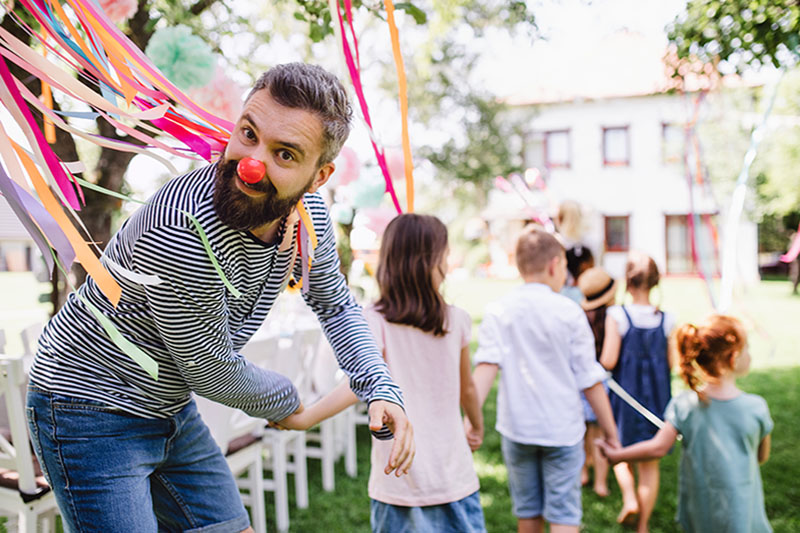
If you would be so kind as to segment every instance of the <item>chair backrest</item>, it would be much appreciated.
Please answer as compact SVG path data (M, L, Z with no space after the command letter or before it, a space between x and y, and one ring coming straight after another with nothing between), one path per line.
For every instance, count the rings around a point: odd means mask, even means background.
M310 378L312 393L313 397L318 398L332 390L342 379L346 379L346 376L339 366L332 348L324 337L319 344L317 352L310 370Z
M0 393L5 401L5 408L8 420L11 437L11 442L0 434L0 467L17 471L19 475L19 490L24 493L32 494L37 492L37 488L26 420L24 405L22 398L22 386L26 381L22 356L10 356L0 354Z
M5 349L6 341L5 333L3 329L0 329L0 353L5 353Z
M20 336L23 347L23 353L26 355L34 355L38 349L38 340L44 328L44 324L40 322L36 322L26 327L20 332Z
M213 438L224 455L228 452L229 444L234 440L245 435L254 434L260 435L264 429L265 420L251 417L239 409L235 409L199 396L195 394L195 400L199 413L208 427Z

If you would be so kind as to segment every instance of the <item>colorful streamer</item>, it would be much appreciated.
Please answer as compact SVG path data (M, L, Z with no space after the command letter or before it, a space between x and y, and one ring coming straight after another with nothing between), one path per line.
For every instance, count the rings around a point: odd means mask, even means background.
M40 250L52 272L57 267L66 273L74 260L79 261L111 303L116 306L121 298L121 288L108 269L124 278L143 285L161 283L157 276L132 272L106 258L101 262L74 225L85 228L76 213L84 202L81 185L129 201L137 201L73 176L85 169L80 162L61 162L49 145L55 141L55 127L102 147L147 155L163 163L175 174L174 166L151 151L154 147L180 157L212 161L221 155L234 124L201 108L160 73L149 60L105 15L94 0L17 0L34 18L41 29L37 32L7 8L7 16L12 16L42 53L0 27L0 103L16 122L27 140L29 148L21 147L0 125L0 190ZM109 319L88 302L84 302L105 329L112 341L155 379L159 373L155 361L122 336ZM80 130L66 122L65 117L106 120L117 129L141 142L142 146ZM297 204L305 236L304 274L310 270L317 239L302 201ZM211 262L233 297L241 294L226 278L211 250L204 232L198 221L187 212L183 211L198 232ZM7 60L41 81L43 94L42 102L20 81L12 76ZM91 112L66 112L53 109L53 91L58 91L64 98L91 105ZM42 113L44 133L38 125L28 105Z
M361 80L361 70L358 58L359 54L357 41L352 24L352 5L350 0L345 0L345 12L352 37L352 46L348 38L341 7L337 0L327 0L332 16L335 14L333 25L338 44L358 102L362 117L366 126L377 161L386 182L386 191L390 194L394 207L398 213L403 213L394 188L391 174L388 169L384 150L373 127ZM411 173L413 166L411 157L410 144L407 140L407 101L405 85L405 77L402 57L399 53L399 39L398 41L393 16L389 28L392 34L394 56L399 80L401 84L400 92L402 121L404 125L404 164L407 192L412 191L408 197L410 210L413 210L413 177Z

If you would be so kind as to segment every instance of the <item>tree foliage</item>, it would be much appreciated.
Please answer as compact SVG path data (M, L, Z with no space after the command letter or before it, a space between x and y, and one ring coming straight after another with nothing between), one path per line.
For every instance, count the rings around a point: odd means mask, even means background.
M734 70L740 72L747 68L770 64L779 67L794 66L800 54L800 4L795 0L690 0L687 4L685 13L669 27L669 38L679 58L685 60L698 59L703 63L719 65L722 70Z
M792 0L692 0L687 3L686 12L669 27L669 36L678 60L675 64L677 77L699 69L709 74L709 64L717 74L741 73L767 66L782 68L790 71L781 84L771 119L773 126L765 138L752 169L754 192L750 211L757 220L764 222L759 236L763 249L779 249L783 246L800 210L800 181L796 175L800 164L800 106L800 73L796 69L800 53L800 3ZM710 172L722 194L728 193L738 172L750 132L755 125L753 117L762 115L766 99L762 87L747 91L739 90L738 95L728 94L726 104L718 109L719 115L708 123L704 137Z

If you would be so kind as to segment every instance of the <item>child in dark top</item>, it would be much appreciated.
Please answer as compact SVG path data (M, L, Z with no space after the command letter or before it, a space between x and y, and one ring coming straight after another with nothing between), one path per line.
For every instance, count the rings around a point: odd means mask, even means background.
M611 372L614 380L648 410L661 418L670 399L670 364L667 352L667 339L674 324L674 317L652 305L650 301L650 292L659 283L659 270L653 259L646 255L634 252L630 254L626 264L626 289L633 301L628 305L610 307L607 312L604 343L600 363ZM648 522L657 498L660 473L658 459L637 462L638 482L637 487L630 465L623 463L616 464L614 472L623 495L623 507L617 518L620 523L630 524L638 522L637 532L644 533L648 532ZM622 445L626 446L651 438L659 429L612 392L610 398Z

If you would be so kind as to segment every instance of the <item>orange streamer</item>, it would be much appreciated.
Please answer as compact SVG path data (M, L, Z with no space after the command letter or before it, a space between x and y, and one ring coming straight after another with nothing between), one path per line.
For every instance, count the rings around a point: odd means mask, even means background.
M398 31L394 17L394 6L391 0L384 0L390 32L393 53L398 79L398 88L401 112L402 132L402 140L404 159L404 171L406 183L407 203L407 212L412 213L414 209L414 196L413 163L408 128L408 110L407 83L402 55L400 48Z

